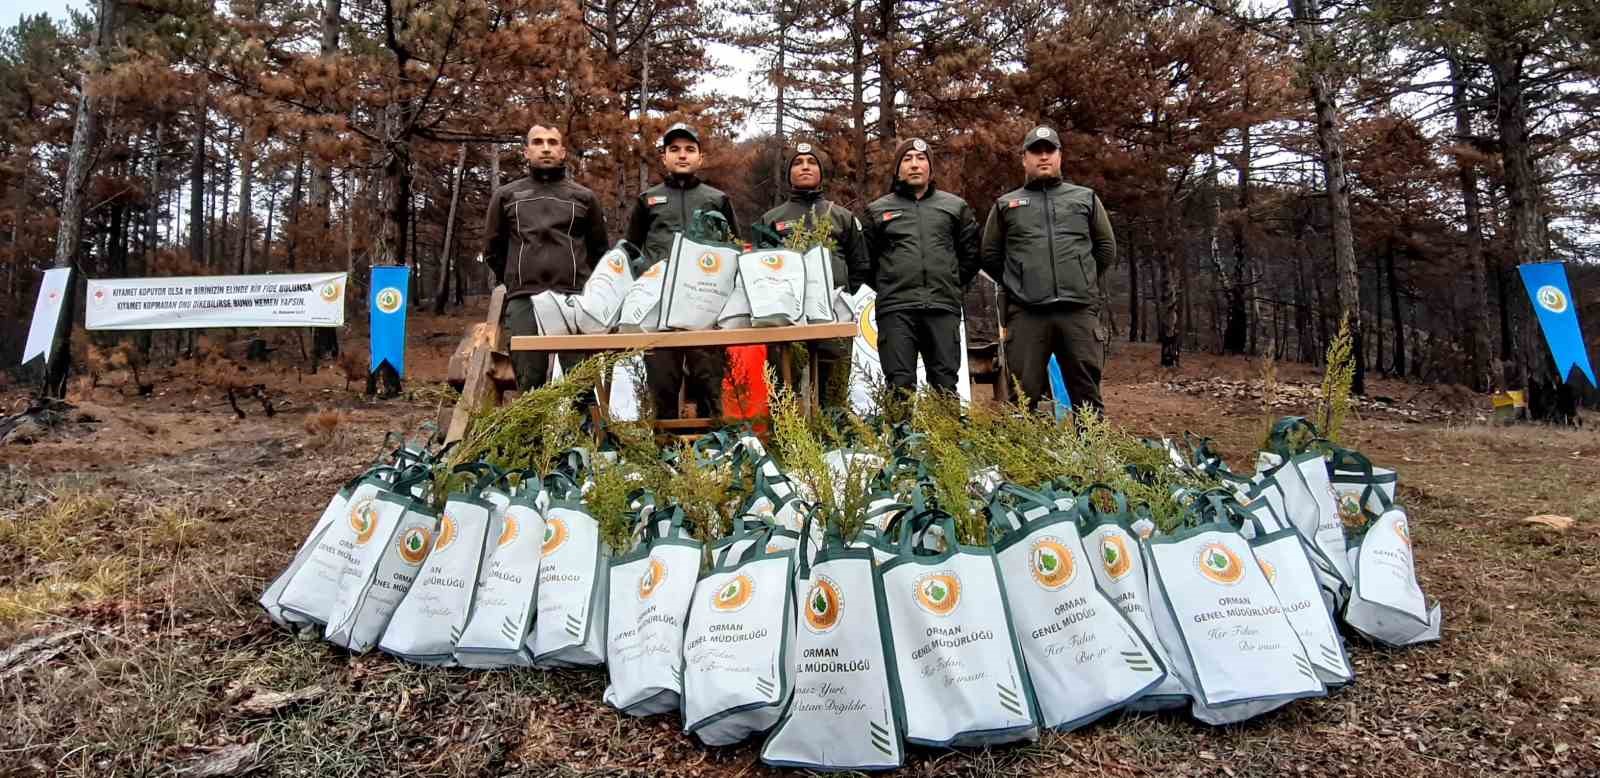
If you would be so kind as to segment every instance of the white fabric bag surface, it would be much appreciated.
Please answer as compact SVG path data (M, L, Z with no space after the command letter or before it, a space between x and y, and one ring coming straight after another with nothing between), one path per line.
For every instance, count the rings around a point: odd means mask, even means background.
M1339 610L1348 595L1349 577L1340 570L1349 568L1348 561L1337 565L1314 535L1322 523L1322 507L1309 490L1299 468L1293 465L1286 465L1276 469L1269 475L1260 475L1256 487L1260 498L1265 500L1280 521L1296 529L1299 533L1315 570L1325 603L1330 611ZM1338 544L1343 545L1342 536Z
M634 282L629 256L624 241L619 241L616 245L599 258L590 276L585 282L582 293L577 299L576 322L579 332L586 334L601 334L609 332L615 325L621 311L623 299Z
M1120 708L1155 688L1167 674L1154 650L1097 585L1083 549L1074 514L1053 512L1025 521L1018 512L991 501L991 527L1009 529L995 544L996 557L1011 613L1016 639L1021 649L1044 726L1066 730L1080 727Z
M1146 711L1178 708L1189 704L1192 695L1181 678L1173 672L1168 647L1163 643L1155 623L1156 602L1152 596L1146 551L1140 536L1129 525L1125 498L1115 493L1115 509L1109 513L1100 511L1092 499L1097 487L1091 486L1077 502L1080 513L1080 536L1087 556L1094 560L1089 566L1098 585L1121 611L1167 671L1164 679L1144 695L1130 702L1128 709Z
M1342 686L1354 681L1354 669L1350 663L1336 625L1322 598L1316 576L1298 533L1290 527L1269 532L1261 531L1249 542L1256 560L1276 594L1285 615L1298 635L1315 672L1321 682L1328 687Z
M712 328L733 290L737 271L737 251L729 247L701 244L680 234L675 234L667 263L661 296L658 330L703 330Z
M820 245L812 248L804 254L804 289L803 296L804 320L808 323L831 323L835 321L833 306L833 292L840 284L833 276L832 253L830 249Z
M1343 614L1345 623L1365 637L1383 645L1402 646L1439 639L1440 609L1437 603L1430 609L1416 576L1409 519L1403 509L1397 507L1389 510L1369 525L1350 553L1355 567L1355 585Z
M576 297L547 290L529 297L536 321L539 335L567 335L576 334L578 310Z
M324 536L335 523L346 516L351 497L367 478L371 478L375 481L366 492L375 493L385 482L384 477L392 477L393 468L383 467L370 470L340 488L329 502L289 564L266 588L258 601L273 622L281 626L296 626L312 623L322 623L325 618L314 622L305 616L283 609L280 600L286 587L316 550Z
M696 584L684 639L683 712L686 733L693 733L706 745L729 745L774 726L792 689L794 606L792 583L793 555L782 550L767 551L763 536L738 555L722 554L723 559Z
M650 266L634 280L624 296L618 316L617 332L644 332L657 331L666 265L665 261L658 261Z
M737 276L733 290L718 315L716 322L716 328L729 330L749 328L752 326L750 300L744 284L742 273Z
M678 710L681 702L685 624L700 569L702 545L684 529L682 508L674 507L657 510L644 521L644 538L637 548L612 562L609 572L610 580L606 656L609 683L603 695L606 703L630 715L645 716Z
M1283 612L1278 597L1242 535L1224 524L1209 523L1170 535L1153 537L1147 544L1154 588L1164 607L1156 609L1156 623L1171 660L1168 670L1182 677L1194 696L1191 712L1198 720L1215 725L1239 722L1282 706L1293 700L1324 695L1325 691L1295 630Z
M484 539L485 551L468 620L456 645L456 661L463 666L479 668L525 667L533 664L532 654L526 643L531 637L538 592L536 571L542 562L541 544L545 529L538 484L525 484L522 490L505 501L505 507L491 512Z
M377 553L375 541L380 529L377 522L381 515L390 525L397 521L410 499L390 493L390 484L379 478L364 478L355 487L340 514L324 528L315 544L298 563L285 581L276 602L288 622L324 625L328 622L344 578L351 568L365 563L368 557ZM379 500L389 494L391 499Z
M895 680L894 652L883 615L887 609L880 577L868 549L846 547L836 530L827 533L822 549L810 549L809 528L802 532L795 594L800 616L795 634L793 693L780 719L762 745L761 760L768 765L820 770L886 770L901 767L904 757L905 710Z
M493 504L473 495L482 490L472 489L469 493L451 494L441 513L437 534L417 576L390 620L379 643L380 650L407 660L428 665L449 665L455 663L454 650L467 621L484 557L493 550L485 545Z
M758 327L795 325L806 321L806 295L809 290L807 273L810 268L799 253L783 249L769 249L739 254L738 261L740 278L748 297L752 325Z
M582 504L576 501L577 493L573 490L559 499L552 499L545 511L537 575L538 588L537 611L531 637L535 663L542 667L598 666L606 660L605 630L607 621L609 549L600 537L599 524Z
M390 493L379 495L373 521L376 530L369 536L357 530L355 564L346 567L324 631L324 639L357 654L364 653L372 648L383 633L400 602L414 582L417 572L431 549L438 525L438 516L423 503Z
M898 555L880 566L899 684L907 712L906 742L937 747L981 746L1038 739L1034 696L1014 634L1010 612L991 548L954 545L943 554L918 553L914 547L916 518L902 522ZM946 538L955 538L954 521L941 514Z

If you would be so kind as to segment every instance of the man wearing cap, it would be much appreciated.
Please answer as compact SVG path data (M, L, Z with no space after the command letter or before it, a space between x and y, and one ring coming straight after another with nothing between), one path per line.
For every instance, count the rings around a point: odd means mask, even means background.
M896 169L891 192L868 204L864 228L870 262L869 280L877 294L876 315L880 360L889 387L906 392L915 388L917 357L921 355L930 386L955 393L962 348L960 333L963 290L980 269L978 226L972 209L962 198L934 187L928 143L919 137L900 142L894 154Z
M641 250L633 265L636 277L656 262L669 258L674 233L683 232L697 210L716 210L723 214L738 239L738 224L730 198L725 193L700 181L697 174L704 164L698 135L688 124L676 123L662 136L660 148L665 175L663 182L642 192L633 205L625 240ZM726 367L726 351L719 348L649 352L644 356L647 378L658 419L678 419L680 384L687 398L696 404L700 417L715 417L721 413L721 386Z
M494 190L487 211L483 260L508 292L502 319L510 336L538 334L531 297L547 290L570 294L581 292L595 265L609 246L604 212L593 191L567 178L563 134L552 124L536 123L527 132L523 155L529 166L529 174ZM549 353L512 351L511 358L519 389L524 391L544 385L549 375ZM585 354L563 351L558 355L563 369L571 369Z
M832 270L835 283L853 292L867 280L870 264L860 222L849 210L824 197L824 183L831 164L828 155L819 145L801 140L787 149L789 194L786 202L766 212L762 217L763 222L785 240L803 229L814 229L819 221L830 223ZM838 373L848 377L851 340L846 338L822 342L818 349L818 371L817 384L824 403L834 399L828 395ZM768 360L776 373L780 350L788 345L768 346Z
M1001 283L1008 299L1006 356L1008 365L1033 406L1048 393L1048 361L1053 354L1060 364L1065 386L1074 406L1104 412L1100 388L1103 351L1108 336L1099 320L1100 278L1116 257L1116 244L1107 212L1094 190L1062 181L1059 135L1052 128L1041 126L1030 130L1021 143L1026 185L1000 197L991 208L983 231L982 252L984 270Z

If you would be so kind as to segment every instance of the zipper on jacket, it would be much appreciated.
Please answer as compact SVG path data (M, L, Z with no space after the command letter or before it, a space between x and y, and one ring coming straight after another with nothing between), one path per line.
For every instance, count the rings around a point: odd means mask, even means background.
M916 210L919 238L918 248L921 255L919 258L923 273L922 286L927 299L927 305L932 306L934 297L928 285L927 254L928 254L923 219L920 212L921 200L913 196L913 203Z
M1058 272L1054 242L1053 213L1051 193L1041 186L1041 192L1046 218L1048 260L1052 271L1052 298L1057 300L1062 298L1059 284Z

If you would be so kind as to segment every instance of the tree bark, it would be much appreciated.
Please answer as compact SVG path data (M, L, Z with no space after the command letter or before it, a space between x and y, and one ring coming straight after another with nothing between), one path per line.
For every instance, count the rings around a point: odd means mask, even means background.
M433 306L433 313L442 315L447 304L452 274L450 268L454 265L453 254L454 227L459 194L466 158L467 147L464 142L459 149L451 189L451 196L445 228L444 241L440 259L440 278Z
M1239 214L1232 227L1234 262L1232 282L1227 285L1227 317L1223 343L1225 353L1244 354L1250 351L1250 340L1252 313L1257 306L1252 302L1247 305L1247 297L1254 298L1250 293L1252 274L1246 227L1251 201L1252 134L1250 125L1241 128L1242 137L1237 199Z
M855 194L861 204L865 204L869 185L867 143L865 73L868 64L865 49L867 35L865 15L862 6L863 0L853 0L851 8L851 28L850 37L852 48L851 73L851 98L853 177Z
M107 51L110 47L118 8L116 0L98 0L96 28L94 45L85 53L82 79L63 189L53 266L59 268L78 266L84 213L83 198L92 169L92 157L99 142L100 130L99 99L94 96L91 81L103 71ZM45 397L64 398L70 358L71 323L76 317L75 291L79 282L76 278L69 286L62 304L63 315L59 318L57 336L54 341L41 390Z
M1395 328L1392 373L1398 377L1405 377L1408 369L1408 358L1405 319L1402 305L1396 265L1397 261L1395 248L1392 241L1386 254L1386 280L1393 323Z
M1492 309L1489 303L1476 165L1463 155L1456 157L1459 183L1462 195L1466 230L1466 272L1468 283L1469 330L1471 341L1471 386L1478 391L1491 391L1496 383L1489 333L1489 319ZM1457 143L1465 143L1472 135L1472 125L1466 93L1466 75L1457 56L1450 56L1449 61L1452 89L1452 105Z
M239 204L239 224L240 240L238 270L241 275L251 273L253 256L253 215L254 163L255 149L251 139L250 124L241 126L239 149L240 169Z
M895 0L879 0L879 32L880 36L878 58L879 80L879 121L880 135L885 147L892 145L897 135L895 78L897 54L895 44L897 13Z
M1488 61L1494 82L1507 203L1509 243L1515 262L1539 262L1544 256L1543 223L1540 217L1539 194L1532 164L1523 76L1524 53L1511 44L1501 44L1490 49ZM1547 383L1557 379L1547 345L1533 333L1534 316L1530 304L1524 301L1522 295L1515 295L1520 316L1515 336L1517 348L1506 349L1511 363L1505 380L1508 385L1530 387L1533 381ZM1512 296L1502 288L1502 301ZM1514 286L1511 281L1502 280L1502 287ZM1509 316L1509 310L1502 308L1502 316ZM1535 409L1530 401L1530 414Z
M1124 233L1128 236L1125 256L1129 269L1129 308L1130 318L1128 336L1129 342L1138 342L1140 338L1141 313L1140 309L1141 305L1139 290L1139 261L1133 234L1131 229Z
M1329 72L1328 64L1335 55L1317 28L1321 21L1321 0L1287 0L1303 51L1303 72L1308 83L1316 118L1316 137L1321 151L1330 221L1341 316L1349 322L1355 366L1351 392L1356 395L1364 394L1364 356L1362 339L1359 273L1355 256L1341 119L1337 103L1337 92Z

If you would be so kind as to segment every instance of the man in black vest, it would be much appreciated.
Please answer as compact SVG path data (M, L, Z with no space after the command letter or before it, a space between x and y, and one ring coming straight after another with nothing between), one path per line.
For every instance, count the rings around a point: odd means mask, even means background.
M634 203L625 239L642 252L633 265L636 277L655 263L669 258L674 233L684 231L697 210L707 209L721 212L737 236L738 224L730 198L723 192L700 181L697 174L704 163L697 132L683 122L672 125L661 139L661 160L667 174L663 182L642 192ZM648 352L644 358L648 381L658 419L676 419L680 416L679 391L681 385L688 400L696 404L699 417L715 417L721 414L722 381L726 370L726 350L717 348Z
M829 157L819 145L802 141L787 148L789 195L787 201L765 213L761 220L787 242L797 231L814 228L819 222L826 221L830 226L832 270L835 285L853 292L867 280L870 264L860 222L850 210L824 197L824 183L830 167ZM848 380L851 339L837 339L819 343L817 384L823 403L839 403L840 393L835 386ZM768 361L778 375L778 355L788 344L768 346Z
M554 125L536 124L529 129L523 154L529 165L529 175L493 190L487 213L483 260L508 292L502 320L510 336L538 334L531 297L547 290L570 294L579 293L608 245L606 220L594 192L566 177L566 151L561 133ZM544 385L549 377L549 353L512 351L511 357L519 389L524 391ZM578 352L560 352L559 357L563 370L569 370L586 355Z
M896 171L891 192L867 205L864 224L876 301L879 353L887 385L906 392L915 388L917 359L920 354L930 386L955 394L962 347L960 332L963 291L980 269L979 238L974 212L962 198L934 187L928 143L919 137L902 141L895 150Z
M1023 165L1027 184L1000 197L991 208L983 231L982 252L984 270L1002 284L1008 299L1006 358L1031 407L1048 395L1048 358L1057 357L1072 405L1104 412L1100 386L1106 331L1099 321L1100 279L1115 258L1116 244L1107 212L1093 190L1062 181L1059 135L1052 128L1040 126L1029 131L1023 142Z

